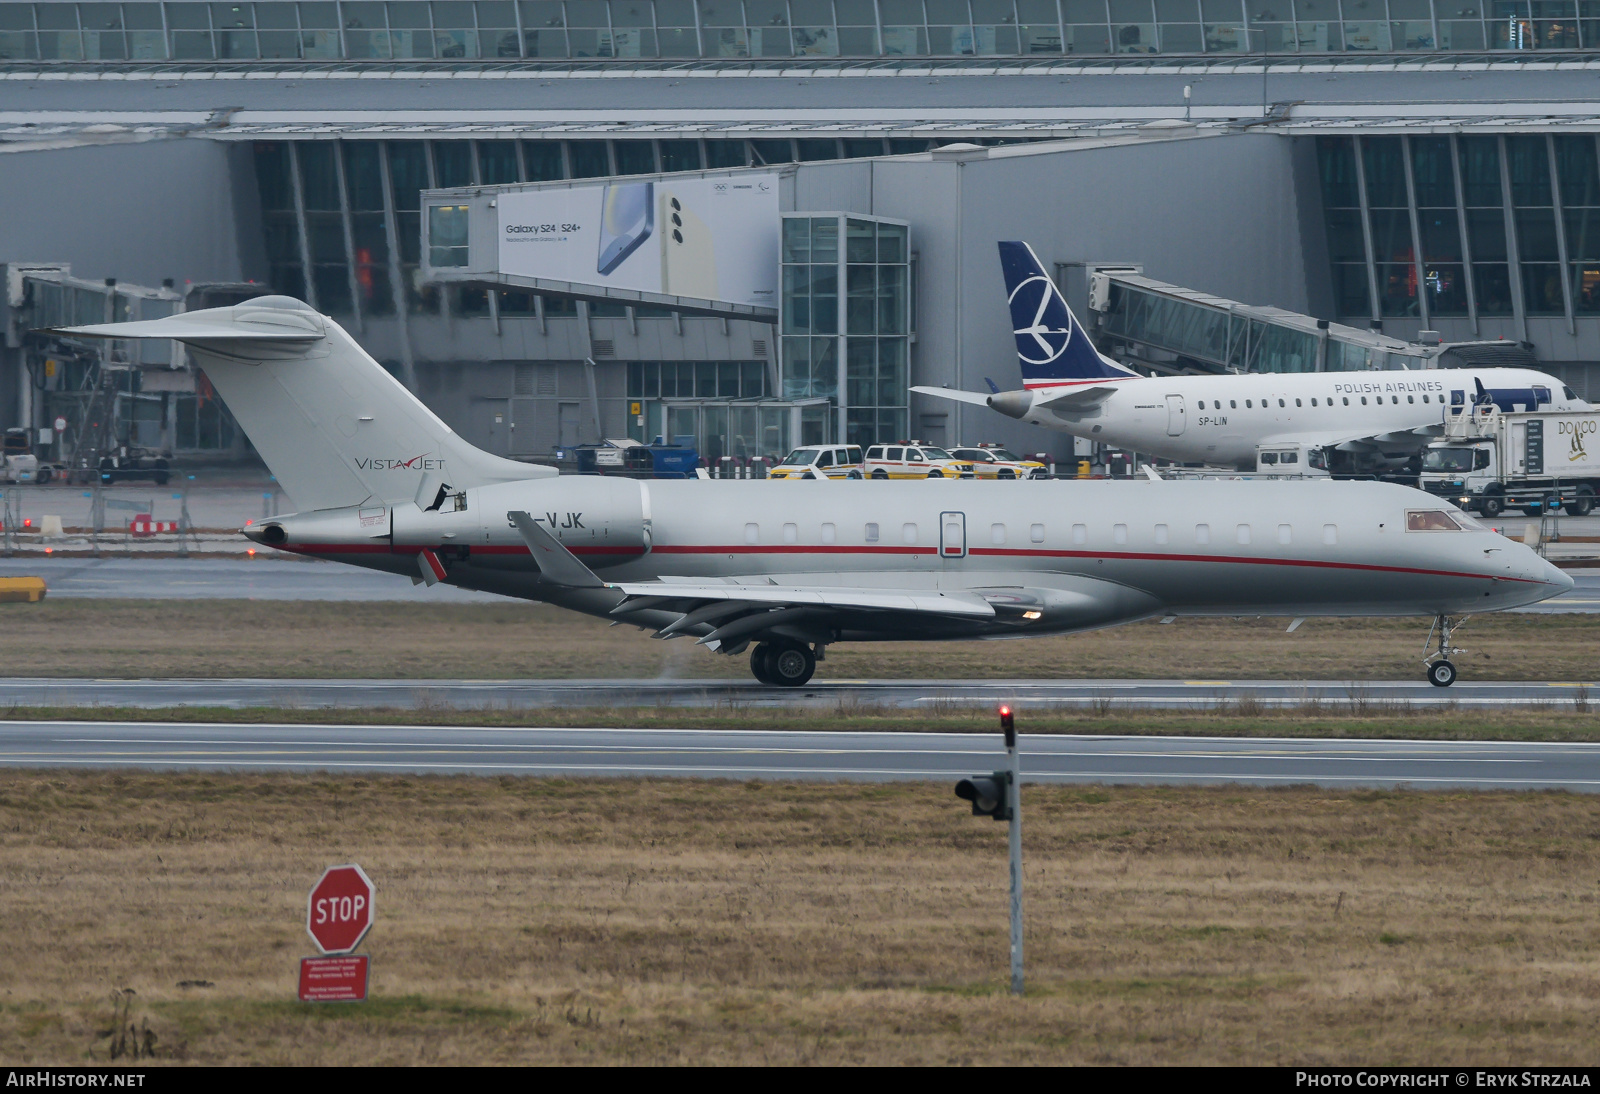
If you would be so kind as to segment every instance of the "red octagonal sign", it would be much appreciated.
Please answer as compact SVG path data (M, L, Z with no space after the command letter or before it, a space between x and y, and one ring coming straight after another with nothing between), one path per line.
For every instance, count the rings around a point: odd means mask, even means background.
M345 954L355 949L374 923L374 887L359 865L349 864L329 867L308 896L307 931L324 954Z

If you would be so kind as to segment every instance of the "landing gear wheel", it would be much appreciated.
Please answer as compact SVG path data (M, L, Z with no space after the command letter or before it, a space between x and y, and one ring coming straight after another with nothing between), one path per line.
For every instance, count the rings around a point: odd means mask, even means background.
M1436 687L1449 687L1454 683L1457 677L1457 671L1453 663L1448 660L1439 660L1434 662L1428 667L1427 676L1430 683Z
M767 662L767 666L775 684L791 687L803 686L810 680L815 670L816 659L811 650L803 645L786 645L774 646Z
M753 647L750 656L750 667L753 674L759 682L769 685L775 685L779 682L773 677L770 667L770 657L772 650L769 644L761 643Z

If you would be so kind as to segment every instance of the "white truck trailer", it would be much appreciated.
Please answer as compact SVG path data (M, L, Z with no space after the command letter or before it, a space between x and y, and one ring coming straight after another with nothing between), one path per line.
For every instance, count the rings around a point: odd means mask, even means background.
M1444 435L1424 449L1419 485L1422 489L1491 518L1508 509L1518 509L1535 516L1559 506L1575 517L1589 514L1600 491L1600 410L1503 412L1491 405L1447 418Z

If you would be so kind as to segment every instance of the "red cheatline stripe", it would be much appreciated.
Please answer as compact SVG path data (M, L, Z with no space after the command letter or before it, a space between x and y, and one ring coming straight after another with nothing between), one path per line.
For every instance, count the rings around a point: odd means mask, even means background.
M1103 377L1084 380L1080 379L1057 381L1039 381L1029 382L1025 381L1024 388L1028 390L1036 390L1045 388L1060 387L1085 386L1109 383L1116 383L1142 377L1132 376Z
M1066 551L1042 549L1004 548L970 548L969 555L1057 558L1106 559L1137 561L1175 561L1349 570L1548 584L1538 579L1428 568L1262 557L1122 552ZM652 548L652 554L715 555L797 554L926 555L938 558L939 548L930 546L866 545L658 545ZM286 549L315 553L387 552L388 548L373 545L303 545ZM576 554L641 554L638 548L577 548ZM474 553L518 554L527 553L526 547L473 547ZM401 552L422 548L396 548Z

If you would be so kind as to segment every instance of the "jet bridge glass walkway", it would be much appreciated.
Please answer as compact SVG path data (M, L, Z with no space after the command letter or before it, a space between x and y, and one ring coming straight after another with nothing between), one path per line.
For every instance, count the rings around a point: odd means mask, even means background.
M1291 373L1428 368L1439 347L1416 345L1359 328L1320 323L1313 317L1276 308L1253 306L1125 272L1109 275L1109 292L1097 317L1099 334L1121 344L1121 356L1160 372L1250 372Z

